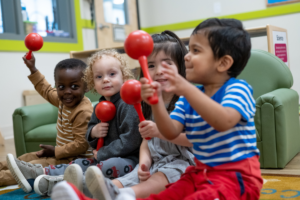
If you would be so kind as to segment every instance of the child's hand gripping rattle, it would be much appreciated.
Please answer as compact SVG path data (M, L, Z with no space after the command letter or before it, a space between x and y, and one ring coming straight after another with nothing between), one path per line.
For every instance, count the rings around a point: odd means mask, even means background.
M123 101L128 104L133 105L139 117L140 122L145 121L145 119L143 115L140 102L142 101L141 94L141 84L139 81L135 80L127 80L122 86L120 91L120 95ZM146 140L150 140L152 138L146 138Z
M143 31L139 30L133 32L129 34L125 41L124 46L125 50L128 55L129 56L134 59L139 60L140 65L144 75L149 81L150 85L152 82L152 80L149 74L148 68L147 57L148 56L152 53L153 47L154 46L152 38L149 34ZM158 100L157 93L154 93L153 96L148 99L151 105L156 104L157 104Z
M115 105L109 101L100 101L102 102L98 103L95 109L95 114L98 119L102 122L107 122L113 119L115 115L116 111ZM97 147L97 151L102 147L104 143L104 139L103 138L99 138L98 140Z
M26 54L26 59L29 60L31 59L32 55L32 51L37 51L41 49L43 45L43 39L39 34L35 33L32 33L28 34L25 38L25 42L24 40L26 48L30 50L29 51L27 55Z

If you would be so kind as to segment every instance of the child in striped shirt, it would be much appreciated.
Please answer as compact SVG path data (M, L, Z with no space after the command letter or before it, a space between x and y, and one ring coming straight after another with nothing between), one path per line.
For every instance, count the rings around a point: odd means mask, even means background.
M76 59L66 59L59 62L56 66L54 72L55 84L56 88L54 88L49 84L45 78L35 66L35 58L32 54L32 58L29 60L23 57L24 62L32 74L28 77L41 96L54 106L58 107L56 146L40 144L42 150L25 154L16 159L11 154L7 155L7 162L0 162L0 186L16 184L18 182L25 192L30 192L32 188L27 180L33 178L32 173L25 174L25 180L22 172L17 168L20 166L28 166L29 168L33 168L42 173L44 167L51 165L67 164L78 158L91 158L93 155L85 136L87 130L88 122L90 121L93 110L92 104L88 98L83 95L88 91L86 82L82 80L87 65L83 61ZM45 134L41 132L40 134Z
M145 102L153 93L156 87L160 102L156 105L151 105L154 116L159 130L167 139L175 139L185 127L188 142L193 144L196 166L189 167L179 181L171 185L164 191L157 195L152 195L146 199L179 199L234 199L255 200L259 199L260 191L263 182L261 177L259 159L259 151L256 146L256 139L254 119L255 111L255 101L252 95L252 87L243 80L235 79L244 68L250 56L251 43L249 34L244 30L241 22L234 19L219 19L213 18L205 21L197 26L190 37L189 46L189 53L185 56L186 72L186 80L174 70L165 64L164 71L169 79L170 85L165 91L173 92L180 96L175 109L170 115L163 109L164 105L161 100L160 83L154 82L151 86L146 79L141 80L142 86L142 97ZM187 81L203 85L195 87ZM126 199L134 199L133 194L131 198Z

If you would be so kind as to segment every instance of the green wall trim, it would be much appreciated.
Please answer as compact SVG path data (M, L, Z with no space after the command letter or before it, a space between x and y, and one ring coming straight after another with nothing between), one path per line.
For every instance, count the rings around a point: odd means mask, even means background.
M82 29L84 24L82 22L80 11L80 0L74 0L75 13L75 17L77 36L77 43L70 43L50 42L44 42L42 49L38 51L41 52L59 52L68 53L71 51L81 51L83 50L83 46ZM26 47L25 48L24 40L0 40L0 51L28 51Z
M270 7L263 10L261 10L249 12L237 14L222 16L217 17L219 18L234 18L243 21L256 19L270 17L289 14L296 13L300 12L300 3L292 3L294 4L282 5L283 6ZM206 19L198 19L200 20L196 20L178 23L164 25L151 27L142 27L141 29L149 33L149 34L163 32L161 31L168 30L173 30L171 31L179 30L195 28L198 24L205 20Z
M95 23L94 21L92 26L91 21L92 20L81 19L82 28L94 29L95 27Z

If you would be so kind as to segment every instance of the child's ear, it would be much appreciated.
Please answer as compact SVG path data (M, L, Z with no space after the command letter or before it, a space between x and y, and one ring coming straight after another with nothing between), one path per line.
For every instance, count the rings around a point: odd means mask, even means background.
M232 65L233 65L234 61L232 57L228 55L227 55L223 56L223 57L219 59L219 65L217 69L220 73L228 71Z

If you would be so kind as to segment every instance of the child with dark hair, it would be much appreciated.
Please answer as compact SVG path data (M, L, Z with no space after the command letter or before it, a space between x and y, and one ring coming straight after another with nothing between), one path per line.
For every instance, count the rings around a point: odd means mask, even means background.
M233 199L258 200L263 182L261 176L259 159L259 150L257 149L254 119L255 105L252 88L246 81L234 78L242 72L250 56L251 43L249 34L244 30L241 22L234 19L218 19L214 18L206 20L197 26L190 37L189 46L189 53L185 56L186 72L186 80L165 63L163 71L171 84L164 91L173 92L180 96L175 109L170 115L163 109L164 105L161 99L161 85L156 82L150 85L146 79L142 79L142 99L147 102L147 98L151 97L156 87L159 98L159 103L151 106L158 128L164 137L174 140L185 128L188 141L193 144L196 166L189 167L179 181L171 185L164 191L157 195L152 195L146 199L221 199ZM132 191L126 195L131 199L135 199ZM195 87L187 81L203 85Z
M43 168L52 165L66 164L78 158L91 158L93 155L88 143L85 138L87 127L93 111L93 107L91 101L83 95L88 91L86 82L82 79L87 66L83 61L76 59L65 59L57 64L54 71L55 84L56 88L52 88L50 84L46 81L45 76L39 72L35 65L35 58L32 54L30 61L23 57L24 62L32 74L28 78L33 84L38 93L50 103L58 108L58 116L56 130L57 128L56 146L39 144L42 149L37 152L27 153L21 156L17 159L10 154L7 155L7 162L0 162L1 169L0 174L0 185L10 185L18 183L25 192L30 192L32 189L32 179L34 179L39 175L44 174Z
M139 131L143 138L151 137L151 140L143 140L140 149L140 158L139 163L132 172L122 177L119 177L111 181L105 178L101 171L96 167L91 167L87 169L86 176L86 180L87 186L94 198L101 199L105 197L114 199L115 195L125 190L132 189L137 197L146 197L153 193L156 194L164 190L166 185L176 182L184 172L189 165L194 165L193 155L191 151L191 143L188 142L184 133L178 138L186 138L182 140L178 139L169 141L160 134L154 121L152 114L151 108L147 103L142 103L142 109L146 120L139 124ZM156 34L152 35L154 46L152 53L148 58L148 67L151 78L161 84L163 88L168 87L169 83L168 79L162 71L162 64L165 62L185 78L185 71L184 56L188 53L186 48L177 35L170 31L165 31L160 34ZM168 113L175 109L175 104L179 97L172 92L163 92L163 96L162 100L165 106L164 108ZM60 192L54 191L53 197ZM76 186L76 183L71 182ZM141 71L141 78L143 76Z

